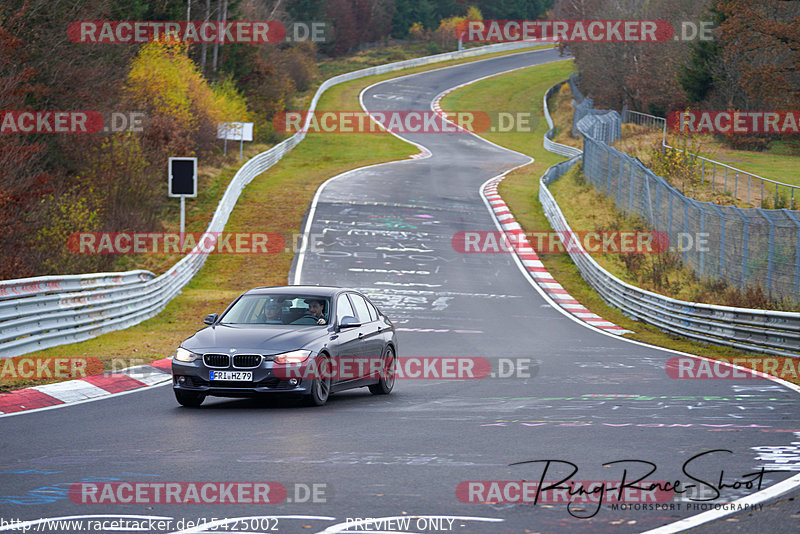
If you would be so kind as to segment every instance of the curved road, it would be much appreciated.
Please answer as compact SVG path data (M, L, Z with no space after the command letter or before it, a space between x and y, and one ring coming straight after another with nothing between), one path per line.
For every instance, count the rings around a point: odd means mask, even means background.
M419 134L403 136L431 151L432 157L368 167L336 177L321 188L305 224L318 238L293 268L290 281L361 287L397 322L401 356L466 356L488 358L498 368L500 359L531 362L530 378L487 378L480 380L400 380L390 397L373 397L365 390L338 394L322 409L299 408L290 402L211 399L199 410L179 409L166 386L94 402L2 419L0 474L2 517L23 519L90 514L134 514L191 519L279 514L279 532L383 531L486 533L563 532L642 532L702 513L704 505L689 500L709 498L720 479L735 488L722 488L719 502L729 502L757 491L739 486L771 461L756 459L798 441L800 411L796 391L767 380L672 380L665 373L666 360L676 355L590 330L559 313L532 287L509 254L459 254L450 243L455 232L496 230L478 190L489 179L530 160L468 134ZM672 502L673 509L614 510L606 503L590 518L597 505L463 503L455 492L461 481L539 480L546 465L536 460L552 460L545 480L566 476L569 462L578 469L572 481L613 480L643 472L646 460L657 468L647 480L692 482L681 468L707 483ZM327 502L272 505L79 505L70 501L65 491L73 482L103 480L126 481L276 481L285 484L326 484ZM367 110L429 110L433 99L444 90L477 78L559 59L555 50L517 54L385 81L365 90L361 97ZM399 523L359 524L351 519L396 517L443 516L401 527ZM790 477L792 471L763 474L762 490ZM796 519L780 515L771 519L775 529L796 524ZM615 460L640 460L605 466Z

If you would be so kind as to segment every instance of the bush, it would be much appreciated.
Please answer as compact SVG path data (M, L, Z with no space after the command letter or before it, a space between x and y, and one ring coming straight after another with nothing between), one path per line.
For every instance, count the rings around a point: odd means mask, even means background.
M72 274L107 270L113 262L113 255L81 255L67 247L72 235L81 232L92 232L100 229L101 217L98 207L97 191L91 188L83 188L76 185L60 196L50 195L42 199L41 226L32 239L32 249L39 263L36 275L53 274Z
M664 178L687 195L691 196L691 187L700 183L700 167L691 153L697 151L688 149L686 140L684 137L683 146L680 150L663 148L661 141L656 142L652 148L649 155L650 160L648 166L655 174Z

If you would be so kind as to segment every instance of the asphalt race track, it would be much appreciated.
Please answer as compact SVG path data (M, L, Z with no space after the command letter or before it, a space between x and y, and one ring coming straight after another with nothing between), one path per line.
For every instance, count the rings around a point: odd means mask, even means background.
M288 401L208 399L201 409L180 409L167 386L93 402L1 419L2 517L26 520L95 514L151 516L186 520L284 515L256 530L234 523L189 530L175 524L157 532L457 532L461 533L646 532L757 493L793 476L800 468L797 451L781 472L752 473L775 469L770 453L797 449L800 436L798 393L782 384L762 379L674 380L665 373L666 362L676 354L637 344L587 328L553 308L530 283L510 254L463 254L453 249L452 238L459 230L493 231L498 228L480 195L481 184L530 160L465 133L402 135L432 152L432 156L364 168L336 177L321 188L304 227L314 236L289 277L295 283L353 286L366 292L398 326L401 357L472 357L489 359L497 372L508 362L526 362L528 376L457 380L399 380L390 397L374 397L366 389L336 394L324 408L305 408ZM645 480L694 482L697 487L669 500L666 506L624 510L594 503L461 503L455 489L465 481L559 480L572 470L571 481L629 481L656 468ZM286 502L273 505L77 504L66 493L72 483L104 481L216 482L279 481L290 490ZM517 54L385 81L363 91L362 102L369 111L430 110L432 99L447 89L484 76L561 59L555 50ZM767 522L772 531L793 531L798 522L787 514L772 514ZM409 522L359 523L352 518L411 518ZM317 502L307 500L305 489L318 483ZM722 478L719 499L708 502Z

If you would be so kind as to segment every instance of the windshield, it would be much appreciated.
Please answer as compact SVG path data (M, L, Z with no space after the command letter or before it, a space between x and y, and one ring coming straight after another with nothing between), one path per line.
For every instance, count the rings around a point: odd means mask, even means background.
M307 295L265 294L246 295L239 299L221 318L221 324L276 325L324 325L328 323L330 304L328 298Z

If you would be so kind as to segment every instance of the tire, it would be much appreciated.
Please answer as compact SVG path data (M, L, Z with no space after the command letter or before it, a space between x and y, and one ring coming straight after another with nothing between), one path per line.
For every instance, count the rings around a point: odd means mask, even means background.
M390 393L394 387L396 367L396 360L394 352L392 348L388 346L384 360L384 366L378 383L368 386L370 392L375 395L385 395Z
M174 391L177 402L181 405L187 407L198 407L203 403L206 397L204 393L179 390L174 390Z
M305 399L307 405L314 406L323 406L327 401L330 395L331 386L330 365L330 358L323 356L318 359L316 368L321 377L313 379L311 386L311 392Z

